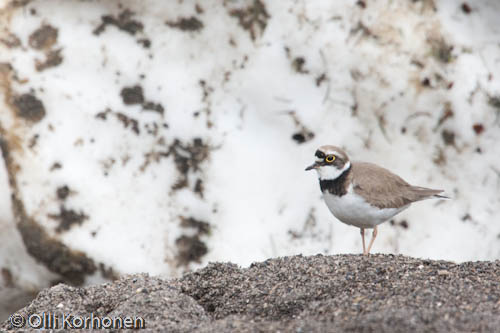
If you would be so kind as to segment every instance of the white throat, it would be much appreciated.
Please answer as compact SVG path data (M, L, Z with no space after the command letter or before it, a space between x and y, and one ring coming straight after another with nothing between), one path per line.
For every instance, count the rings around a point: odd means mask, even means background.
M318 174L318 178L321 180L332 180L336 179L344 173L351 165L350 161L346 163L342 169L338 169L332 166L323 166L316 169L316 170Z

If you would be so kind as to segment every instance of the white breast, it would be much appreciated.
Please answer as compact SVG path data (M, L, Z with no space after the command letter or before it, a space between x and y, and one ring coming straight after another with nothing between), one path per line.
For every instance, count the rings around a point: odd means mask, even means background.
M348 193L340 197L331 194L327 191L323 192L324 199L329 209L335 217L344 223L362 228L371 228L386 221L410 206L408 205L398 208L385 208L381 209L371 205L360 196L353 191L352 185L348 188Z

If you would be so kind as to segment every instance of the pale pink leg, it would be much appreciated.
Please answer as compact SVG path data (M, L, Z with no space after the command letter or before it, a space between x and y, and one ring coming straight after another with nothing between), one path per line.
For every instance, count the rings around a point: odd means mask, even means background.
M377 235L377 226L375 226L373 230L372 237L370 242L368 246L368 248L365 254L369 254L371 248Z
M365 235L364 230L365 232L364 228L360 228L360 232L362 239L363 250L363 254L365 255L367 254L365 244Z

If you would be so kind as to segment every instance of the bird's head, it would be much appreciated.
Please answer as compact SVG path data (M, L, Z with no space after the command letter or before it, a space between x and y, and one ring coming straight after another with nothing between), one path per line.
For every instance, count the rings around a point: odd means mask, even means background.
M320 180L333 180L337 178L345 172L351 165L348 157L344 150L334 146L329 145L325 146L322 146L318 148L315 154L316 159L314 163L305 169L306 171L314 169L317 171Z

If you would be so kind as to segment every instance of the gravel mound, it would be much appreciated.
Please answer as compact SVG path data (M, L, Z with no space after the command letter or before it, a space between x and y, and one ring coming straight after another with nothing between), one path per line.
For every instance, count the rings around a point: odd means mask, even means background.
M42 291L32 303L16 313L24 318L40 318L44 313L60 318L56 331L69 331L71 327L63 327L62 318L97 318L93 324L109 324L113 318L141 318L146 328L139 331L198 332L292 332L323 332L327 331L364 332L492 332L500 330L500 261L456 264L450 262L426 260L390 255L341 255L329 256L317 255L308 257L298 256L270 259L243 269L231 263L213 263L202 269L185 275L180 279L164 280L143 274L126 276L112 283L82 288L71 287L63 284ZM2 324L2 330L14 330L9 320ZM117 327L119 321L110 327Z

